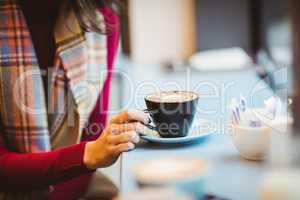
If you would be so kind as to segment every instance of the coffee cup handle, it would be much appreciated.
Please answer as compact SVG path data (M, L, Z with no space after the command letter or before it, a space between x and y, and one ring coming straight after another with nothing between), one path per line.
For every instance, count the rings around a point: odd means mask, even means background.
M144 109L143 112L149 115L150 123L153 121L153 120L150 114L152 112L148 109ZM155 130L156 132L157 128L156 127L150 124L145 124L143 122L143 126L144 125L148 128L152 130Z

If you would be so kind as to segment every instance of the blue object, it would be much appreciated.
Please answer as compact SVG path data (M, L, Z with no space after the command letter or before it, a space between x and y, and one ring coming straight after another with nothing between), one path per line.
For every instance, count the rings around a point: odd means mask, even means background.
M150 136L142 135L140 137L145 140L153 143L166 144L182 144L192 142L194 142L206 139L206 137L210 135L210 133L200 133L197 135L189 135L184 137L170 138L163 138L154 136Z
M198 118L196 121L195 119L192 126L190 129L189 133L185 137L165 138L161 137L158 135L140 135L141 138L145 140L153 143L164 144L180 144L196 142L204 141L204 139L206 139L208 135L212 134L214 132L213 125L212 127L213 122L205 119Z
M241 119L239 108L240 107L236 107L236 111L238 120L238 123Z
M232 114L235 122L237 124L239 124L239 121L236 111L237 110L233 108L232 110Z
M246 100L243 96L240 96L240 108L242 111L243 112L247 111L246 110L247 105Z

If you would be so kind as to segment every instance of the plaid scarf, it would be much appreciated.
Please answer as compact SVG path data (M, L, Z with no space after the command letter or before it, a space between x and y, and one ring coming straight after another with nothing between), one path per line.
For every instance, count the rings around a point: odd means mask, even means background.
M80 131L82 131L87 120L95 105L98 96L101 91L106 75L106 39L104 35L93 33L84 33L80 28L74 13L65 14L60 14L55 29L55 39L57 47L55 59L55 65L51 80L49 98L49 107L48 111L45 104L45 94L41 77L41 72L27 25L21 9L16 0L5 0L0 7L0 109L2 126L4 127L4 137L9 147L16 152L36 152L49 151L51 148L50 135L54 133L64 121L66 113L68 101L68 96L66 88L69 88L71 95L75 102L80 121ZM48 120L47 111L52 113ZM99 14L99 20L103 20L103 16ZM66 10L62 6L61 13Z
M7 145L12 151L24 153L29 152L43 152L51 150L51 135L55 133L63 123L66 123L66 114L68 110L69 97L75 102L75 110L78 114L80 123L78 132L82 132L95 105L102 88L107 75L106 64L106 36L95 33L86 33L81 30L74 13L72 11L66 15L64 4L61 9L55 29L56 54L55 58L49 93L48 104L48 109L46 108L45 93L40 70L31 37L22 11L16 0L3 0L0 3L0 112L2 127L1 133ZM37 193L32 192L27 194L17 194L13 195L13 199L33 199ZM104 21L103 17L99 12L99 21ZM0 199L5 196L0 193Z

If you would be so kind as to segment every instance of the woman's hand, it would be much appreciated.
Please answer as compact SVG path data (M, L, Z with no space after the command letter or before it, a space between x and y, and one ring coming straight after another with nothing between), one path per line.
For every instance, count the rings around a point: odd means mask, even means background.
M140 122L147 124L149 121L148 115L141 111L135 110L129 110L120 113L112 118L109 125L107 126L97 140L93 141L87 143L85 147L84 158L84 163L87 167L91 169L95 169L101 167L106 167L112 165L117 159L122 152L130 151L135 148L135 144L139 142L139 136L136 131L144 127Z

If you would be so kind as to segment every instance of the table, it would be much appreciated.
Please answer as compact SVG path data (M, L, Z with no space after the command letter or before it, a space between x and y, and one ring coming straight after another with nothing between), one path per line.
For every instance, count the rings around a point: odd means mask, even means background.
M206 187L205 192L234 200L247 200L247 199L251 200L258 199L258 195L257 191L261 180L268 169L263 162L248 161L241 158L233 145L228 135L218 135L216 134L211 136L205 141L187 146L176 146L172 147L168 146L146 145L141 146L135 151L123 155L122 162L121 194L126 194L137 189L132 172L132 167L149 159L168 156L173 156L196 157L204 160L208 165L209 169L206 174Z
M183 146L163 146L144 143L133 151L122 154L121 171L121 194L127 194L138 190L132 172L132 168L137 164L142 163L149 159L168 156L175 156L194 157L202 159L208 164L209 168L206 174L206 183L205 192L234 200L251 200L258 199L258 189L263 175L269 170L265 163L261 162L248 161L241 158L231 141L230 135L226 129L228 121L228 110L227 105L232 97L238 97L242 93L248 100L252 106L261 106L264 99L273 94L266 84L260 80L253 70L246 70L244 71L236 71L221 73L207 73L201 72L171 73L165 74L155 78L157 84L162 84L167 81L175 81L181 85L186 79L186 74L190 73L189 78L189 86L184 88L196 89L200 94L199 110L198 117L213 121L216 126L214 133L205 141L191 145ZM135 85L140 83L137 77ZM149 79L154 78L150 75Z

